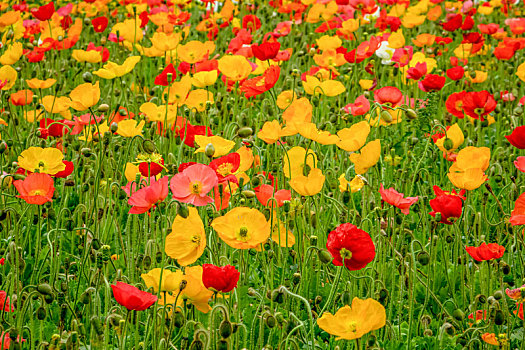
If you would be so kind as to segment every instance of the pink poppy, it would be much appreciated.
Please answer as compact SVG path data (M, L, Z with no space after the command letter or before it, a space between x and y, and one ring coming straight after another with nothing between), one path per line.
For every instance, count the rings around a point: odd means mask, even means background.
M149 186L140 189L132 194L128 201L128 204L133 206L128 213L131 214L141 214L147 212L151 209L155 207L157 203L162 202L167 196L169 192L168 189L168 177L164 177L157 181L152 181Z
M517 169L522 172L525 172L525 156L519 156L521 157L517 157L516 161L514 161L514 164Z
M394 188L390 188L385 190L383 184L381 183L379 192L380 192L382 200L400 209L403 214L408 215L409 211L411 205L418 201L418 197L410 197L404 198L404 194L397 192Z
M207 195L218 183L218 178L215 171L209 166L201 164L195 164L184 169L184 171L173 176L170 182L170 187L173 194L173 198L181 202L188 203L198 206L204 206L215 201L211 197Z
M401 104L403 100L403 94L397 87L387 86L374 91L374 98L376 102L382 105L387 105L391 107L395 107Z
M363 95L357 97L354 103L351 103L342 108L346 113L350 113L354 116L358 116L366 114L370 109L370 103L368 99Z

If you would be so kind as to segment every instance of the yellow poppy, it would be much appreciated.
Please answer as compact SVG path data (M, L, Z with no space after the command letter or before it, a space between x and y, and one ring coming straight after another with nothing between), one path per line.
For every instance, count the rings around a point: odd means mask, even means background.
M122 65L119 65L115 63L110 61L106 64L102 68L98 70L92 73L104 79L113 79L117 77L120 77L132 71L137 63L140 61L140 56L131 56L126 59Z
M23 46L21 42L15 42L15 43L7 47L3 54L0 57L0 63L3 65L13 65L19 60L23 53Z
M293 178L304 175L303 172L306 165L311 168L315 168L317 163L317 156L313 151L309 149L308 152L302 147L297 146L290 149L284 157L283 160L283 172L287 178Z
M365 143L368 136L370 132L370 126L367 121L362 121L352 125L350 128L345 128L341 130L337 133L339 140L337 143L338 147L348 152L354 152L360 149Z
M219 136L213 136L195 135L195 143L200 147L194 153L201 153L205 152L206 146L210 144L214 147L215 151L212 157L219 157L228 154L235 144L235 142L223 138Z
M344 339L349 340L358 339L370 332L384 327L386 323L386 313L385 308L377 301L371 298L363 300L356 297L352 300L351 307L347 305L341 308L333 315L326 311L317 321L318 326L328 333L337 336L336 340Z
M142 130L145 124L145 123L144 119L139 122L135 121L137 120L130 119L127 119L123 120L118 123L118 127L116 133L121 136L126 137L133 137L138 135L142 135Z
M308 99L304 97L297 99L292 101L292 102L286 109L283 113L282 117L285 122L310 122L312 117L313 107Z
M355 170L356 174L361 175L367 172L369 168L375 165L379 160L381 153L381 148L380 141L381 140L377 139L366 144L361 150L360 153L352 153L350 156L350 160L355 166Z
M252 67L248 60L244 56L236 55L227 55L219 59L218 64L219 71L229 80L236 82L245 79L250 75L252 71Z
M443 152L451 152L455 151L458 147L462 145L464 141L464 135L462 131L459 127L457 123L449 128L445 133L445 136L435 141L436 146ZM451 141L451 145L446 146L452 146L448 150L444 148L444 143L447 139ZM446 142L449 143L449 141Z
M193 64L201 61L207 57L211 53L215 50L215 44L210 41L203 43L199 41L194 40L187 43L178 47L177 51L178 57L181 61Z
M346 89L342 83L338 81L334 80L327 80L320 82L316 77L310 76L306 76L306 81L303 81L303 86L307 94L312 95L322 94L327 96L332 97L336 96L346 91Z
M87 51L83 50L80 50L76 49L78 50L73 50L73 52L71 56L73 58L77 61L81 63L87 62L92 63L98 63L102 61L102 56L100 52L95 50L91 50Z
M328 131L318 130L316 125L313 123L296 123L295 126L299 134L304 137L311 140L323 145L327 145L336 144L339 140L339 136L330 134Z
M151 270L146 274L140 274L145 283L148 288L153 288L154 292L158 292L160 287L160 292L172 291L180 287L180 281L179 276L175 273L166 269L156 268Z
M214 104L214 96L212 92L202 89L191 90L185 101L185 103L188 108L197 110L199 112L205 111L207 106Z
M166 254L177 261L180 265L185 266L192 264L202 255L206 246L206 236L203 223L196 208L192 207L189 207L189 214L186 219L179 215L173 221L171 233L166 237L165 248Z
M318 194L322 189L325 181L325 177L320 169L314 168L309 172L308 176L300 175L292 178L289 182L290 186L298 193L303 196L312 196Z
M281 136L281 127L278 121L276 120L272 120L274 121L269 121L264 124L261 129L257 134L257 137L262 140L268 144L272 144L276 142Z
M216 81L218 77L218 72L217 70L214 70L210 71L201 71L194 74L192 78L192 83L195 87L202 88L215 84Z
M29 147L20 154L18 158L18 165L22 168L28 171L33 172L45 173L48 174L53 175L65 169L65 165L63 162L63 154L58 148L53 148Z
M94 85L90 83L86 83L78 85L77 87L70 92L71 107L78 111L83 111L89 108L99 102L100 96L99 82L97 81Z
M56 79L51 79L42 80L35 78L31 79L25 81L30 88L35 89L43 89L48 88L52 86L56 83Z
M349 188L352 194L359 191L364 185L365 184L361 175L356 175L351 181L347 181L345 175L346 174L341 174L339 178L338 177L339 185L339 190L342 192L346 192Z
M0 89L3 90L8 90L12 87L13 87L17 79L18 75L17 71L9 65L5 65L0 68L0 79L3 83L7 83Z
M216 231L221 239L228 245L236 249L248 249L253 248L266 241L269 237L271 233L270 226L265 217L261 212L255 209L244 207L235 207L223 216L214 219L211 224L212 228Z
M58 97L51 95L47 95L42 98L42 104L47 112L50 113L62 113L68 110L70 106L71 102L71 101L68 97L62 96L64 97Z

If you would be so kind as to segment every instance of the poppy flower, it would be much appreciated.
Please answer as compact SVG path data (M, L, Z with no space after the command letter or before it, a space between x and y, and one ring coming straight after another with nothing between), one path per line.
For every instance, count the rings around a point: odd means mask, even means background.
M24 106L32 102L34 93L30 90L24 89L26 90L20 90L15 93L11 94L10 99L11 103L16 106Z
M429 203L433 211L429 213L431 216L436 217L436 213L440 213L441 217L440 223L451 225L453 223L448 219L456 219L460 217L462 213L464 197L465 190L460 191L459 195L454 189L452 192L446 192L437 186L434 186L433 189L436 196L435 198L430 200Z
M19 335L16 337L16 341L12 340L9 332L2 332L0 335L0 345L2 345L1 350L6 350L11 349L11 342L14 341L14 348L19 348L22 346L20 345L16 345L26 342L26 339L21 338Z
M266 61L272 59L276 57L279 51L281 44L276 41L274 42L265 42L261 44L252 44L251 49L253 54L258 60L262 61Z
M299 193L302 196L312 196L318 194L322 189L325 181L325 177L320 169L316 168L312 168L306 177L302 174L291 179L290 178L289 184L295 192Z
M337 134L340 140L336 144L338 147L348 152L354 152L359 150L365 143L368 136L370 132L370 126L367 121L362 121L352 125L350 128L341 129Z
M213 202L213 199L207 195L218 183L218 178L215 171L207 165L199 164L188 166L184 171L173 176L170 181L170 186L174 199L184 203L188 203L197 206L204 206Z
M494 111L496 107L497 103L492 95L488 91L485 90L477 92L467 92L463 97L463 109L467 115L475 119L485 120L484 116L485 116Z
M227 155L216 159L210 162L209 166L216 172L218 179L219 183L231 182L238 183L238 180L235 174L239 168L240 162L240 155L237 153L231 153Z
M257 77L250 79L245 80L240 86L241 91L244 93L246 98L248 98L259 95L269 90L274 87L279 78L280 74L280 66L272 66L266 70L262 76Z
M469 246L465 248L467 252L474 260L479 261L485 261L489 260L498 259L503 256L506 248L496 243L491 243L487 244L483 242L479 247Z
M514 146L519 149L525 149L525 126L519 126L514 129L510 135L505 136L510 143Z
M41 7L31 9L31 14L36 18L41 21L46 21L50 19L54 13L55 11L55 6L53 1L52 1L48 3L48 4L40 6Z
M407 72L406 77L407 79L411 79L416 81L422 78L427 72L427 63L425 62L417 62L415 66L408 69Z
M328 235L326 246L333 258L333 264L337 266L342 266L344 261L345 266L350 270L359 270L363 268L375 258L375 246L369 234L365 231L361 230L354 225L349 223L345 223L340 225Z
M175 68L174 68L173 64L170 63L167 67L165 67L161 73L155 78L154 83L156 85L167 86L171 84L175 79L177 77ZM171 78L168 82L168 74L171 74Z
M55 120L48 118L41 118L39 124L41 133L45 129L46 135L54 137L61 137L67 134L72 126L74 126L74 123L68 120L63 119L61 120Z
M100 16L93 19L91 21L92 24L95 32L99 33L104 32L104 31L107 27L109 22L108 18L104 16Z
M217 217L212 221L211 226L218 234L219 236L226 244L235 249L248 249L257 247L268 239L271 233L270 226L264 215L256 209L244 207L235 207L223 216Z
M449 79L456 81L461 79L462 78L463 78L465 70L464 69L462 66L456 66L458 67L453 67L449 69L447 69L446 74Z
M355 164L355 171L357 175L362 175L368 171L372 166L376 165L379 160L381 153L381 146L380 139L376 139L368 143L358 152L350 154L349 158L351 162Z
M144 281L148 289L151 288L156 292L160 291L163 292L170 292L180 287L180 282L177 273L171 271L166 269L156 268L151 270L145 274L141 274L141 277Z
M235 142L224 138L219 136L211 136L195 135L195 142L199 147L195 151L195 153L204 153L207 146L211 144L215 150L212 157L220 157L224 155L228 154L235 145Z
M258 30L261 26L261 21L257 16L253 15L247 15L243 17L242 22L242 28L249 30L250 32L254 32Z
M206 236L204 228L204 225L196 208L192 207L188 207L189 212L187 218L177 215L173 221L171 233L166 236L165 247L165 251L168 256L177 260L178 265L186 266L195 262L203 253L206 246Z
M152 181L149 186L144 187L134 192L128 200L128 204L132 206L128 213L131 214L141 214L147 212L151 209L155 208L156 204L163 201L167 197L168 193L168 177L166 176L157 181Z
M83 111L89 108L98 103L100 97L100 93L99 82L97 81L94 85L90 83L81 84L71 91L69 96L71 100L71 107L78 111Z
M525 172L525 156L519 156L521 157L517 157L516 161L514 161L514 164L517 169L522 172Z
M140 154L137 158L138 165L138 169L142 176L146 177L150 177L158 175L164 168L164 160L160 154L156 153L152 153L150 154Z
M418 197L410 197L404 198L404 194L398 192L394 190L394 188L385 189L381 183L379 192L380 192L382 200L400 209L403 214L407 215L409 214L410 206L418 201Z
M275 191L275 188L271 185L263 184L253 189L255 190L256 197L263 206L267 206L274 207L276 202L278 207L283 206L285 201L291 201L291 191L282 189L282 190Z
M516 300L519 302L523 302L525 297L525 285L522 285L521 287L513 289L506 288L505 292L510 299Z
M0 290L0 310L2 310L5 312L14 312L14 306L10 303L10 299L7 295L7 292L2 290Z
M225 293L232 291L237 285L240 275L240 273L233 265L217 266L210 264L203 264L202 282L206 288Z
M418 83L419 88L423 91L425 92L438 91L442 89L445 83L446 79L446 77L434 74L427 74L424 79Z
M378 301L369 298L364 300L356 297L352 300L352 306L347 305L341 308L333 315L328 312L323 313L321 317L317 319L317 323L321 329L332 335L337 336L336 340L344 339L349 340L358 339L370 332L384 327L386 323L386 312L384 307Z
M58 172L52 176L56 178L65 178L72 174L74 170L74 166L73 162L65 160L63 160L64 166L65 164L65 169L62 171Z
M52 175L64 170L65 166L62 161L63 159L63 155L61 151L56 148L29 147L20 154L18 158L18 165L27 171L34 172L44 173Z
M366 114L370 109L370 103L368 99L363 95L359 95L361 96L357 97L354 103L351 103L342 108L347 112L345 113L350 113L354 116L358 116Z
M379 104L388 106L393 108L398 106L402 103L403 99L403 94L398 88L390 86L385 87L381 88L374 91L374 98L375 102L379 103Z
M464 98L467 93L464 91L461 92L456 92L449 95L445 104L447 111L457 117L461 119L464 119L463 100Z
M123 282L118 281L115 285L111 285L112 290L115 298L118 303L123 306L130 311L135 310L142 311L147 309L153 305L157 300L157 296L147 292L142 291L135 287Z
M213 136L210 128L206 126L202 125L191 125L190 123L186 123L183 127L177 130L177 134L184 143L186 145L190 147L195 147L195 136L202 135Z
M35 204L40 205L52 201L53 194L55 189L53 180L50 175L43 173L35 173L28 175L25 179L12 182L19 193L17 197L22 199L29 204Z
M525 225L525 192L518 197L518 198L515 203L514 209L511 213L510 223L514 226L523 225Z

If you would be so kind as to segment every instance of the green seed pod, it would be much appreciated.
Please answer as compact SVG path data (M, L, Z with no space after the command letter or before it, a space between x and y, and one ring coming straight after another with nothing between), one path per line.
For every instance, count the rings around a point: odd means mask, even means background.
M269 313L265 319L265 323L267 327L271 329L275 327L276 325L276 320L274 316L270 314Z
M415 111L412 109L407 109L405 113L407 117L407 118L412 120L417 119L418 115L417 115L416 111Z
M213 144L212 143L208 143L205 148L205 152L204 152L207 157L212 158L215 153L215 148Z
M155 152L156 151L156 147L154 143L150 140L144 140L142 144L142 148L146 153L151 154Z
M428 265L430 259L430 255L426 252L424 251L418 252L417 259L420 264L424 266Z
M454 143L452 139L448 138L446 138L443 143L443 147L447 150L451 150L454 146Z
M330 263L333 259L330 253L326 250L319 250L318 253L318 257L321 262L321 263L326 264Z
M246 126L239 129L238 132L239 137L243 138L247 138L253 135L253 129L249 127Z
M464 313L463 311L459 309L455 309L452 313L452 315L456 320L461 321L464 319Z
M344 291L342 294L342 301L343 305L351 305L352 299L352 295L350 291Z
M109 105L107 104L102 104L98 106L97 111L103 113L107 112L109 109Z
M250 190L244 190L240 193L244 196L249 199L254 198L255 196L255 192Z
M189 350L204 350L204 345L202 341L198 339L195 339L190 345Z
M37 286L37 290L40 294L45 295L52 295L52 290L51 286L47 283L42 283Z
M381 119L387 123L391 123L393 120L392 116L388 111L384 110L380 112L380 115Z
M279 290L280 289L276 289L271 292L271 297L272 301L278 303L278 304L282 304L284 301L284 293Z
M178 328L182 328L183 327L185 323L185 318L181 311L176 311L173 317L173 322L174 326Z
M503 311L500 309L496 309L494 315L494 323L499 326L504 324L505 322L505 317Z
M220 339L222 340L219 340L217 346L217 350L229 350L228 341L224 339Z
M479 303L484 304L487 302L487 297L485 295L481 294L480 294L475 297L475 298Z
M180 203L179 208L178 206L177 214L181 216L183 218L187 218L189 215L189 210L187 206L187 205Z
M46 312L45 308L41 306L41 307L38 308L36 312L37 319L41 321L45 319L46 317Z
M496 300L501 300L503 298L503 294L502 291L499 290L495 292L493 296Z
M91 72L85 72L82 74L82 78L85 82L90 83L91 83L93 79L93 74L92 76Z
M297 284L300 282L301 278L301 274L296 272L295 274L294 272L292 279L292 283L296 285Z
M103 335L104 332L101 321L100 320L97 316L93 316L90 320L92 326L95 331L96 334L100 336Z
M233 329L231 322L228 320L223 320L220 325L219 328L219 334L225 339L226 339L232 335Z

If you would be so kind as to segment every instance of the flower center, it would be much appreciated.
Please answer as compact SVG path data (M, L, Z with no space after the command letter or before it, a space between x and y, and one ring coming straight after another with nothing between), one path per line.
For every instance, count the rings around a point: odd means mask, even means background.
M239 229L239 230L236 236L236 238L240 241L245 242L249 240L250 238L249 232L247 227L243 226Z
M350 331L351 332L356 332L357 330L357 322L353 321L352 321L350 322L349 323L348 327Z
M201 193L202 189L202 183L199 181L195 181L197 182L192 182L190 185L190 190L192 194L196 194L197 195Z
M348 260L352 259L352 253L351 251L346 249L347 248L342 248L340 251L340 255L342 259Z
M199 236L195 235L193 237L192 235L191 242L194 243L196 245L200 245L201 241L201 238Z
M41 196L43 191L39 189L35 190L33 190L29 192L29 195L32 196Z
M220 165L219 165L217 169L217 172L223 177L232 173L232 171L233 165L230 163L224 163Z

